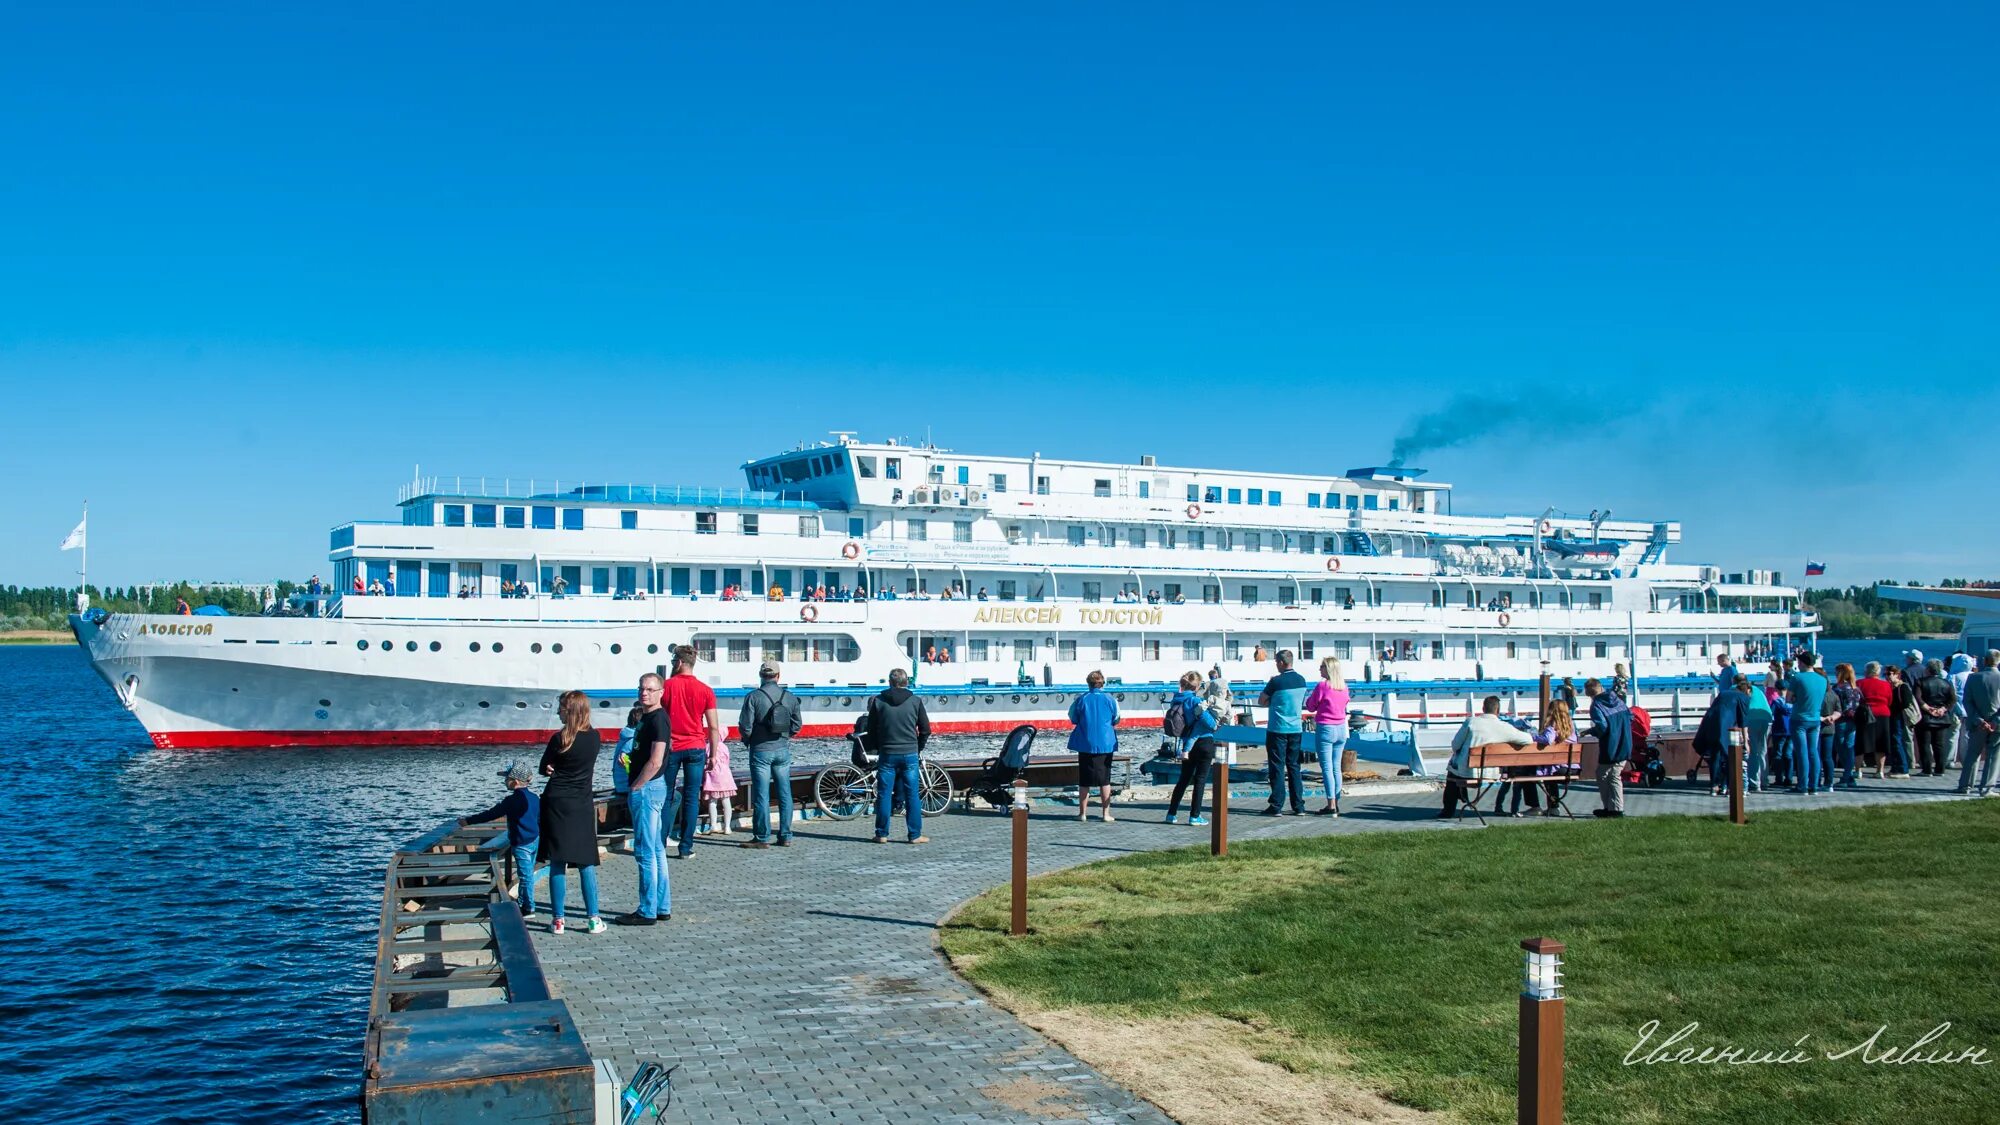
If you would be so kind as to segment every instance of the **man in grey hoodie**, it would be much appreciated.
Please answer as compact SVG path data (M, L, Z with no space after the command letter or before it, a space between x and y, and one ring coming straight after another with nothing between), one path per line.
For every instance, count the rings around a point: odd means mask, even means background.
M1976 792L1981 797L1991 795L1996 752L2000 752L2000 650L1989 650L1982 658L1979 671L1968 675L1965 688L1960 697L1960 706L1964 712L1962 727L1965 733L1964 763L1956 791L1961 794L1971 791L1975 768L1980 769Z
M1976 670L1976 659L1965 653L1955 653L1948 664L1948 677L1957 695L1958 701L1953 713L1954 724L1947 745L1951 760L1948 765L1954 768L1966 760L1974 743L1971 726L1967 721L1964 701L1968 680Z
M930 842L922 833L923 814L919 792L920 754L930 735L930 721L921 699L908 690L909 672L897 667L888 674L889 688L871 698L855 729L869 749L878 756L878 792L874 839L878 843L887 843L893 804L900 790L904 806L908 840L912 845Z

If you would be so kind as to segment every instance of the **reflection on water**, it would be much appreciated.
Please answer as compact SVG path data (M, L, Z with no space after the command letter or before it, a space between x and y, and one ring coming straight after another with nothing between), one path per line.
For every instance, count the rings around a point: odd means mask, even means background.
M8 766L5 805L15 838L0 853L0 885L13 891L0 921L9 979L0 993L0 1020L13 1075L0 1085L0 1121L79 1120L347 1122L358 1118L359 1067L384 862L392 847L450 816L484 807L502 793L495 773L533 747L157 752L74 646L0 646L0 677L8 698L0 713L0 750ZM997 737L939 738L938 750L963 757L994 752ZM845 756L844 741L801 743L801 764Z

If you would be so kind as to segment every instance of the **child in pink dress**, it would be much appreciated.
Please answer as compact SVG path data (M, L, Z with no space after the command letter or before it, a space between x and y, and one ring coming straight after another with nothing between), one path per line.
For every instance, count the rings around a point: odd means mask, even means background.
M709 826L700 831L704 834L730 834L732 822L732 801L738 785L733 775L726 744L710 749L701 792L708 800Z

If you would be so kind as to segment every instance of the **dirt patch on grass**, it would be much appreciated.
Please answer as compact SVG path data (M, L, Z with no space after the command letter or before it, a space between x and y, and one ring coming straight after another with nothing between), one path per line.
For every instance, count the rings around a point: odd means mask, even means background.
M1075 1102L1071 1093L1059 1083L1027 1077L1020 1077L982 1087L981 1093L1017 1111L1039 1119L1079 1119L1086 1116L1084 1109Z
M1249 1122L1282 1122L1309 1125L1372 1122L1394 1125L1433 1125L1444 1118L1395 1103L1350 1074L1349 1060L1338 1051L1302 1042L1283 1032L1208 1015L1132 1018L1085 1009L1039 1009L1019 1003L1019 997L995 995L995 999L1029 1025L1110 1078L1143 1097L1184 1125L1242 1125Z

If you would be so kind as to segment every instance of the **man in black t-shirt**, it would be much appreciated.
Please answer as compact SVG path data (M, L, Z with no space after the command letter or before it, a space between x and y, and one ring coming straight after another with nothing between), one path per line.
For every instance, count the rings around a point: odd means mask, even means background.
M633 743L629 773L628 809L633 825L633 846L639 874L639 892L636 910L613 919L618 925L650 926L671 916L670 884L662 842L662 814L666 801L665 765L670 737L668 712L662 707L663 681L657 674L649 673L642 677L637 690L643 712Z

